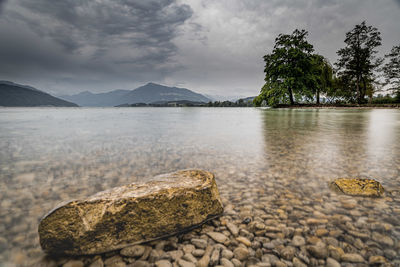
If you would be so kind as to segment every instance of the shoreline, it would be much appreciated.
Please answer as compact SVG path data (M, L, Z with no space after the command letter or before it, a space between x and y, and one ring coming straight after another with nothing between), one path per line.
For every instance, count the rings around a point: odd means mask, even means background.
M330 109L400 109L400 104L354 104L344 105L346 104L338 105L327 105L305 104L285 105L281 104L274 108L279 109Z

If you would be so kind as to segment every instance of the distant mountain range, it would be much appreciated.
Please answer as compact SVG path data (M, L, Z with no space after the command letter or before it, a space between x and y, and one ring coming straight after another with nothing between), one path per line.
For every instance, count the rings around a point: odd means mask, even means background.
M15 107L22 107L45 106L68 107L77 107L78 105L58 98L50 95L37 89L30 86L22 85L7 81L0 81L0 106Z
M169 87L153 83L149 83L133 90L117 90L105 93L99 93L95 94L87 91L73 95L61 95L60 98L76 103L81 106L97 106L101 107L110 106L117 106L130 105L140 103L149 104L151 103L177 101L184 100L196 102L204 102L206 103L212 100L200 94L185 88Z

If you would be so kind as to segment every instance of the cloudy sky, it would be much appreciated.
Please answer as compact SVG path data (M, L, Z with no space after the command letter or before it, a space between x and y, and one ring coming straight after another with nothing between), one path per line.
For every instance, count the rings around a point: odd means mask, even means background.
M71 94L86 90L94 92L102 92L117 89L132 89L151 81L167 85L185 87L201 93L220 95L256 95L263 83L263 55L271 51L275 37L280 33L290 33L296 28L309 30L309 40L314 46L316 51L324 55L333 63L336 59L336 51L342 47L345 33L364 20L376 27L382 32L383 44L380 48L381 54L387 53L391 47L400 43L400 0L185 0L0 0L0 80L7 80L30 85L54 94Z

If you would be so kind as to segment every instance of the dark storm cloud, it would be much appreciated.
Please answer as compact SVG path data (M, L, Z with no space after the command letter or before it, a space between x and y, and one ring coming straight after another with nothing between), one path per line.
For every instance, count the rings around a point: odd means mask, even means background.
M379 48L381 56L400 42L400 29L397 22L400 15L400 0L353 0L349 1L331 0L181 0L9 0L3 6L0 16L0 63L0 78L35 85L45 90L78 92L83 90L104 91L121 88L128 89L149 81L182 86L201 92L222 95L253 95L258 93L263 84L263 55L271 51L276 36L281 33L290 33L296 28L309 30L309 39L316 51L329 59L332 63L336 61L336 53L344 44L345 33L363 21L378 28L382 32L383 45Z
M177 34L177 27L186 21L192 15L192 11L188 5L178 4L173 0L127 0L87 1L65 0L61 1L45 0L17 0L7 2L0 18L0 34L7 37L0 42L0 72L1 78L17 78L42 75L63 81L75 78L93 80L121 79L120 82L151 80L160 80L169 72L173 71L180 66L168 59L176 52L176 47L171 41Z

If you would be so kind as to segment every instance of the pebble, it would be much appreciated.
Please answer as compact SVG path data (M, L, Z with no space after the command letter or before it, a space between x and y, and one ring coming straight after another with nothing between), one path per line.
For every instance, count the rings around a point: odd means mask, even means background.
M307 265L305 264L299 259L295 257L294 257L292 261L293 262L293 266L296 267L307 267Z
M202 249L194 249L196 250L192 251L192 255L196 257L200 257L204 255L205 251Z
M219 263L220 253L220 249L216 248L215 247L210 257L210 264L213 266L217 265Z
M374 256L370 256L369 259L368 263L372 265L377 264L382 264L387 263L387 261L385 257L378 255Z
M215 241L219 243L223 243L227 241L228 239L228 237L221 233L215 232L208 232L207 235L213 239Z
M90 267L103 267L104 265L103 261L101 257L99 257L99 258L92 262L89 266Z
M156 262L155 261L155 266L158 267L172 267L172 264L167 260L160 260Z
M225 258L221 258L220 263L225 267L234 267L234 264L232 262Z
M252 246L251 245L251 241L245 237L241 236L239 237L237 237L236 240L242 243L248 247Z
M142 256L143 255L145 251L145 247L140 245L135 245L133 246L127 247L122 249L120 252L121 255L128 257L133 257L137 258Z
M305 245L306 241L305 243L305 239L302 236L296 235L294 236L293 237L291 242L293 246L295 246L299 247Z
M140 260L136 261L132 264L132 267L148 267L152 266L146 261Z
M281 257L286 260L291 261L292 261L293 258L296 252L296 249L293 247L289 246L284 248L280 251L280 253Z
M65 267L83 267L84 265L85 264L81 261L77 260L69 260L69 261L63 264L62 266Z
M326 267L341 267L340 263L338 262L334 259L329 257L328 259L327 257L326 263Z
M207 241L203 239L191 239L191 243L196 247L200 249L205 249L207 246Z
M221 253L221 257L224 258L228 259L228 260L232 259L234 255L232 251L227 249L223 249Z
M182 259L179 259L178 261L178 265L181 267L196 267L196 265L194 263L186 261Z
M342 255L341 258L342 261L356 263L360 263L364 262L364 258L360 255L355 253L346 253Z
M236 247L238 248L234 249L233 253L235 258L241 261L246 260L249 256L250 253L249 252L247 249L240 247Z
M230 222L229 221L226 225L228 229L232 234L232 235L237 236L238 236L239 232L239 231L238 227L234 224Z
M307 246L307 250L309 253L315 257L320 259L324 259L328 257L328 250L326 246L323 242L319 242L315 245Z

